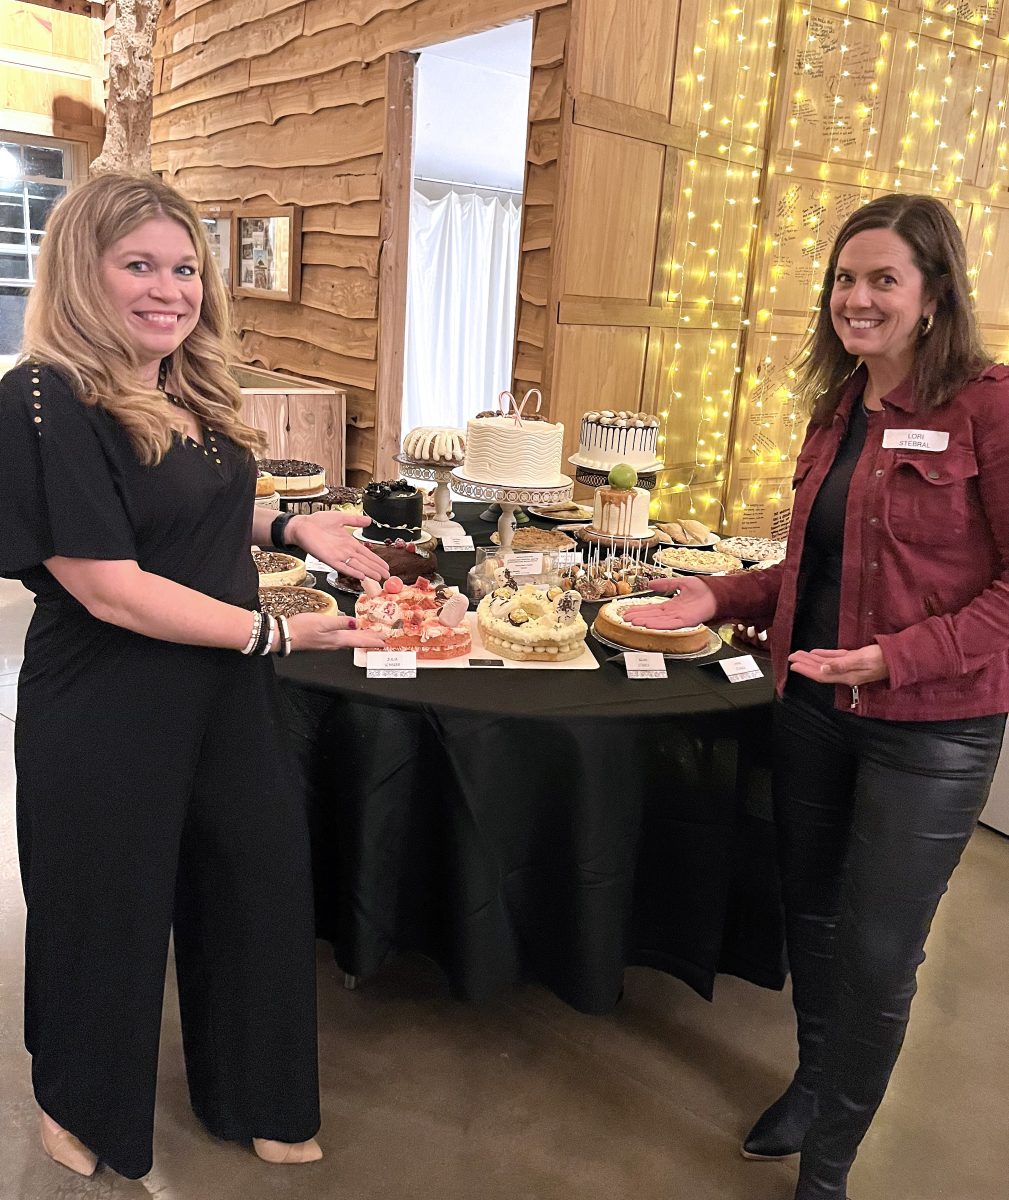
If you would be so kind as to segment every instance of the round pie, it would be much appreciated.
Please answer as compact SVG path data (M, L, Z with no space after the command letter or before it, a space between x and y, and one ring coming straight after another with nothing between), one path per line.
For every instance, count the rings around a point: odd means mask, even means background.
M307 574L303 561L294 556L273 551L265 551L256 549L252 553L259 575L259 587L272 587L296 585L301 583Z
M575 543L570 537L557 530L545 530L528 527L514 530L509 550L517 552L542 552L563 550L574 547ZM491 535L491 541L496 545L501 545L496 532Z
M719 551L749 562L780 562L785 556L786 544L785 540L754 537L728 537L721 540Z
M654 605L662 602L659 596L616 600L602 606L595 619L594 630L602 637L615 644L636 650L669 653L696 653L709 645L710 631L703 625L667 630L646 628L630 624L625 619L627 612L634 607Z
M706 574L715 574L721 572L734 572L742 569L742 563L738 558L712 550L696 550L688 548L670 547L657 551L654 556L654 560L657 564L672 568Z
M339 613L338 605L333 597L319 590L296 586L285 586L281 587L260 587L259 592L260 610L273 616L283 616L288 618L305 613L313 613L335 615Z

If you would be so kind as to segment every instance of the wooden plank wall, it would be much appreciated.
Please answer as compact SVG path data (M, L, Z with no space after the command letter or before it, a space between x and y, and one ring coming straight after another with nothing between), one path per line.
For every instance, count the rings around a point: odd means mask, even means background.
M664 463L654 501L655 516L693 514L732 531L783 531L789 514L791 466L805 425L789 386L831 242L844 217L859 203L898 188L937 195L949 205L966 237L980 320L995 354L1003 355L1009 342L1009 117L1009 0L904 0L884 6L853 0L736 5L720 0L573 0L568 38L568 89L558 132L557 222L546 293L558 303L548 309L544 343L555 347L548 373L552 418L565 421L568 452L575 447L579 415L589 407L641 408L661 414Z
M342 385L348 396L347 466L352 481L370 478L376 468L376 414L389 408L377 405L380 265L383 230L380 218L387 185L387 57L490 28L547 9L567 6L565 0L280 0L169 0L163 13L156 49L153 166L192 200L223 205L263 198L304 207L302 291L299 305L242 298L235 307L244 360ZM534 85L555 92L562 83L553 39L543 32L539 53L553 56L552 76ZM551 185L547 159L534 193L546 209ZM540 123L553 102L533 96L534 123ZM398 442L398 430L382 428L381 445Z
M38 134L76 141L82 146L76 169L85 173L87 162L100 152L104 129L103 30L100 7L95 5L96 16L13 0L0 0L0 129L27 134Z

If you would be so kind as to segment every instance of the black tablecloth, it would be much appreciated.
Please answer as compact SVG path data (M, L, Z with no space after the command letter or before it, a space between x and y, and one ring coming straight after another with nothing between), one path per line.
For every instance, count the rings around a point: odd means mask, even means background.
M782 927L767 794L770 678L757 681L730 685L719 668L671 661L668 681L629 681L619 665L606 662L596 671L420 670L415 681L369 681L346 654L305 653L277 664L310 808L319 934L333 940L337 960L346 972L367 977L398 949L420 949L441 963L458 995L478 1000L519 979L536 978L583 1012L606 1012L619 998L625 964L650 965L676 975L709 997L717 971L733 972L766 986L782 985ZM478 520L480 506L456 504L461 521L481 545L494 528ZM446 582L461 582L473 555L439 554ZM613 653L593 644L601 661Z

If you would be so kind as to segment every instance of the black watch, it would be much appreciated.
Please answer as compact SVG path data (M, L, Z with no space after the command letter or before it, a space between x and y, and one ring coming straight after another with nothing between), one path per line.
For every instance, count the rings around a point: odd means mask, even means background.
M270 534L272 545L277 549L282 551L287 549L286 529L288 524L297 514L286 512L276 517L271 523Z

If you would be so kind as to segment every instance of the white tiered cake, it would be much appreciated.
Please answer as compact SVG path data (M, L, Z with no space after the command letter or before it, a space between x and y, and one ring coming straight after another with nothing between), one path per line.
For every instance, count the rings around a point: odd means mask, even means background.
M520 408L510 415L488 414L469 420L467 425L465 455L459 474L469 481L504 487L546 489L566 486L570 481L561 472L563 425L528 416L522 417Z

